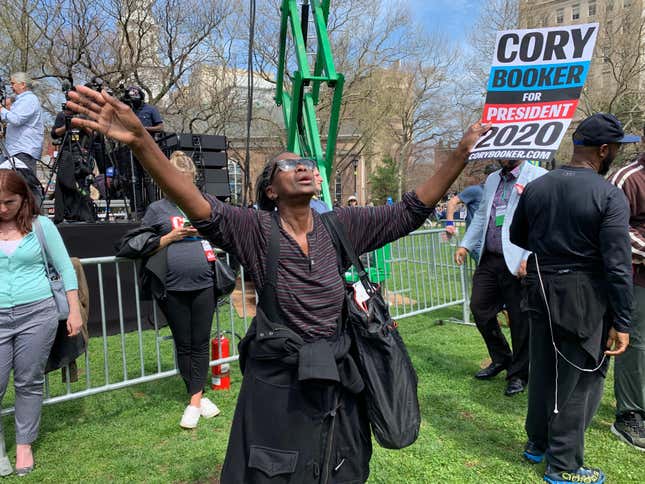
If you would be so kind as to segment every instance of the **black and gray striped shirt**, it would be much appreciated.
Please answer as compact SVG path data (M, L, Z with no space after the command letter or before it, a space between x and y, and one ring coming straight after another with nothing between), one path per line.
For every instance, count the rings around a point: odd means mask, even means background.
M319 214L314 211L314 228L308 235L309 255L305 255L295 240L280 227L280 255L277 278L277 299L282 312L288 320L282 322L308 341L334 334L337 319L341 313L344 299L344 285L337 269L336 252L330 236L324 226ZM211 219L191 222L212 244L236 255L254 282L259 294L265 281L266 260L271 230L271 213L266 211L235 207L221 203L213 197L205 195L212 207ZM404 195L401 202L389 206L367 207L346 207L334 209L340 221L345 227L357 254L372 251L411 232L420 226L432 211L432 207L426 207L412 191Z

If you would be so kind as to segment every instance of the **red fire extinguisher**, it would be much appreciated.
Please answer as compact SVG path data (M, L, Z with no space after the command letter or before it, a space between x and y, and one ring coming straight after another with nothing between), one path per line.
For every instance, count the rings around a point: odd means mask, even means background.
M222 363L224 364L212 366L212 383L211 388L214 390L221 390L230 389L230 367L229 363ZM212 359L214 360L226 358L230 356L229 339L223 335L218 338L213 338L211 342L212 350Z

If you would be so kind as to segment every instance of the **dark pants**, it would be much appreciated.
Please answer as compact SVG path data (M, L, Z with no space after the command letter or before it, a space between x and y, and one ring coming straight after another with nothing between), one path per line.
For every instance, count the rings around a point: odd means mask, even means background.
M16 153L14 156L28 166L29 169L18 168L17 171L23 176L35 198L37 207L40 207L43 197L43 189L41 184L37 177L37 164L38 160L30 155L25 153Z
M148 205L156 200L155 187L150 177L128 148L124 148L119 151L118 158L119 162L118 167L119 173L121 177L120 182L124 192L129 199L130 209L137 219L142 218Z
M608 358L599 370L591 372L580 371L558 355L556 359L547 312L537 277L530 273L526 279L523 303L530 325L530 372L528 396L528 409L525 427L528 438L540 449L545 450L547 463L556 471L573 471L584 465L584 434L598 408L603 393L604 377L608 364ZM560 352L569 360L584 369L595 369L598 365L599 356L593 357L583 348L580 338L575 332L575 325L580 323L579 319L598 322L598 333L604 333L602 304L595 303L604 298L599 294L592 300L594 293L591 285L587 284L577 274L548 276L542 275L551 311L555 342ZM602 354L602 348L598 344L596 355ZM555 412L556 390L557 394L557 413Z
M493 363L508 364L507 379L515 377L527 382L529 371L529 330L528 325L520 309L521 287L519 279L514 275L510 273L502 256L488 252L483 252L481 260L474 274L470 307L475 319L476 324L484 340ZM497 322L497 314L504 306L509 313L511 337L513 348L512 352Z
M74 157L70 152L65 150L61 153L57 169L54 205L55 212L54 219L54 223L59 223L64 220L73 221L95 222L96 217L93 203L88 193L83 186L85 183L84 177L77 181L76 172Z
M210 336L215 305L214 289L210 287L205 289L193 291L167 291L167 298L159 304L167 319L175 342L179 371L185 383L189 394L193 395L204 390L208 373Z
M632 316L632 326L629 345L625 353L616 358L615 363L614 386L616 401L616 415L620 416L629 412L639 412L645 419L645 287L634 285L634 298Z

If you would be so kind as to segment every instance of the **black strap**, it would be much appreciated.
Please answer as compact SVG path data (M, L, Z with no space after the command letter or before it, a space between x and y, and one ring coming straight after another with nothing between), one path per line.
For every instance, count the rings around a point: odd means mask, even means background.
M358 276L369 294L373 288L368 275L360 259L356 253L349 239L345 228L340 222L335 212L331 211L321 215L324 224L331 236L337 248L341 250L358 272Z
M265 314L270 320L276 322L281 320L278 313L277 292L277 270L280 253L280 234L276 211L271 214L271 231L267 255L264 286L259 298L259 305Z

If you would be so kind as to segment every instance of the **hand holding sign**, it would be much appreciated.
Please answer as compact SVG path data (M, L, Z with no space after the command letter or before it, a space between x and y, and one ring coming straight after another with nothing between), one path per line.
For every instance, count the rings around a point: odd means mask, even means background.
M480 122L477 122L469 127L464 134L459 144L459 148L465 150L470 153L481 136L485 134L490 130L492 125L489 123L485 124Z

